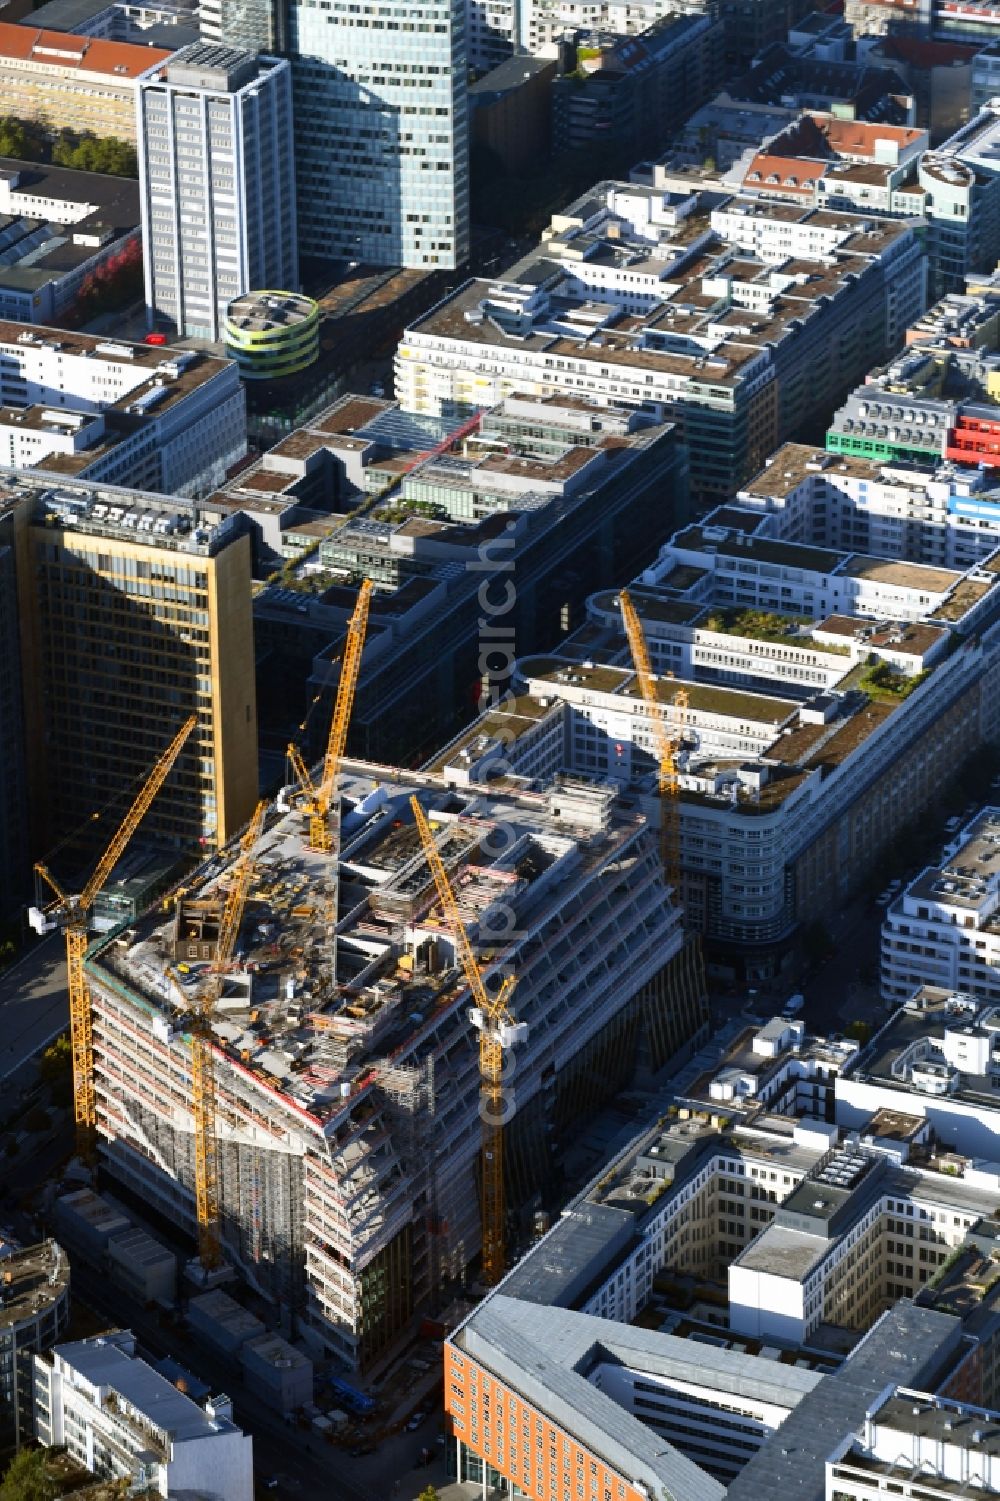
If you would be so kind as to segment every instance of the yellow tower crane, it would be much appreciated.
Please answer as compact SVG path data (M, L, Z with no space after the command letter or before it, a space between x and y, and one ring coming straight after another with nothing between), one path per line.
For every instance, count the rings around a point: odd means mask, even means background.
M665 876L673 890L675 903L681 902L681 853L677 765L676 758L688 703L687 689L680 688L674 693L673 704L679 721L676 734L671 733L664 705L658 696L647 645L637 611L627 591L621 590L620 606L641 693L650 715L658 763L658 778L661 815L661 854Z
M369 579L364 579L359 589L355 608L348 625L347 638L343 654L337 694L321 776L317 786L312 779L300 751L293 743L288 746L288 755L304 796L304 806L309 818L309 845L311 849L329 854L334 851L334 836L330 826L330 811L336 799L337 777L346 742L366 632L372 584Z
M234 954L255 868L254 848L262 830L267 807L266 801L260 801L244 833L223 908L211 976L195 997L195 1020L191 1037L192 1104L194 1127L196 1212L198 1224L200 1261L206 1270L217 1266L221 1257L214 1060L211 1027L213 1013L224 983L224 972Z
M494 997L487 991L429 822L416 796L412 796L410 804L443 912L449 925L474 1004L472 1018L479 1031L479 1059L481 1083L482 1155L482 1202L483 1276L488 1286L499 1282L505 1268L505 1214L503 1148L503 1052L513 1039L511 1035L516 1024L508 1005L517 978L507 976Z
M87 920L91 907L173 767L183 747L198 721L193 715L184 723L149 775L79 896L66 895L44 864L36 864L35 870L54 891L57 900L44 910L33 908L29 910L29 922L36 932L48 932L61 925L65 931L73 1074L74 1110L79 1145L84 1154L90 1151L97 1122L94 1069L91 1001L83 964L87 947Z

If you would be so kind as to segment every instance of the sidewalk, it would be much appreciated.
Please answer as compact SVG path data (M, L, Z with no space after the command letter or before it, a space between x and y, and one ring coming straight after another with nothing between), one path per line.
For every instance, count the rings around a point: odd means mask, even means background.
M481 1485L451 1480L447 1476L443 1462L436 1458L431 1465L425 1468L412 1470L397 1482L398 1490L394 1488L384 1501L416 1501L427 1486L434 1486L440 1501L474 1501L481 1496Z

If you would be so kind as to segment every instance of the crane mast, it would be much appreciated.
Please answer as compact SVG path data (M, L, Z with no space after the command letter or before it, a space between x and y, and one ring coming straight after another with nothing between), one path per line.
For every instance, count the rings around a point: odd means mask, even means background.
M313 782L298 747L289 744L288 755L304 796L304 805L309 821L309 848L330 855L335 849L334 834L330 827L330 810L336 799L336 784L351 717L366 632L372 586L370 579L364 579L360 586L355 607L348 625L335 705L330 727L319 785Z
M621 611L642 697L650 716L658 765L658 787L661 816L661 856L665 876L673 891L675 903L681 902L681 861L678 778L676 757L688 702L687 689L678 688L672 701L680 720L676 736L669 729L665 707L658 697L648 649L638 613L627 591L621 590L620 595Z
M494 997L490 995L464 925L430 825L417 797L411 796L411 808L442 908L452 932L456 949L474 1004L472 1018L479 1031L479 1063L481 1083L483 1276L488 1285L495 1285L501 1279L505 1264L505 1213L503 1143L503 1053L516 1024L508 1004L517 979L508 975Z
M55 893L57 901L43 911L32 907L28 920L37 932L47 932L61 924L65 931L73 1077L74 1113L80 1149L86 1154L90 1151L97 1122L95 1092L91 1001L85 975L84 960L88 943L87 920L92 905L164 783L198 720L191 715L155 764L80 894L75 897L64 893L44 864L36 864L35 869Z
M224 982L223 973L234 954L255 870L254 848L262 830L267 807L266 801L260 801L241 839L240 850L224 903L212 975L195 997L196 1016L191 1036L192 1108L194 1126L195 1168L195 1194L201 1264L207 1270L217 1266L221 1257L219 1214L216 1099L213 1045L211 1035L212 1016Z

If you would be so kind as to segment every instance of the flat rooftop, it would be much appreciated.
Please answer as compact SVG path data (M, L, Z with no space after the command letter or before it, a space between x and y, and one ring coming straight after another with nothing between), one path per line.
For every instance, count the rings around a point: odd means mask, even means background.
M171 1440L180 1442L211 1437L215 1432L234 1431L234 1425L221 1420L212 1420L199 1406L141 1358L130 1356L115 1342L114 1336L98 1336L73 1343L54 1346L54 1353L95 1386L116 1392L126 1399L149 1423L166 1434Z
M18 1249L0 1259L0 1276L3 1282L3 1296L0 1300L0 1329L8 1329L33 1318L48 1305L62 1297L69 1285L70 1269L67 1255L53 1239L22 1249Z
M215 1009L215 1046L238 1074L319 1126L331 1121L353 1090L365 1087L374 1062L413 1056L429 1024L462 1002L466 990L460 971L402 954L400 936L408 934L411 951L449 933L410 807L411 794L418 794L437 837L438 851L455 888L460 913L472 936L501 903L526 923L538 921L561 899L559 878L582 882L604 866L642 828L641 818L616 808L607 792L569 779L545 793L526 797L522 788L447 789L439 777L347 761L340 777L343 813L339 878L340 916L335 983L328 962L329 907L334 895L326 856L308 849L305 814L273 811L254 850L255 874L238 951L242 962ZM116 941L95 952L88 964L96 980L124 991L182 1031L189 1026L195 994L206 972L197 935L217 925L231 852L209 859L175 913L153 912L136 924L127 943ZM490 841L498 822L505 827L504 854L493 853ZM491 966L501 963L503 951L492 945ZM602 830L595 842L591 820ZM184 947L196 935L194 952Z

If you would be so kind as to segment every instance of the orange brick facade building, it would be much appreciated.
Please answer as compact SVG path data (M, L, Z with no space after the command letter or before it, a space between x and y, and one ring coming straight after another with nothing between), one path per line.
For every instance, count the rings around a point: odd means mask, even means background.
M444 1356L445 1407L454 1434L470 1451L517 1486L522 1494L534 1501L648 1501L648 1495L576 1441L476 1362L447 1343Z

